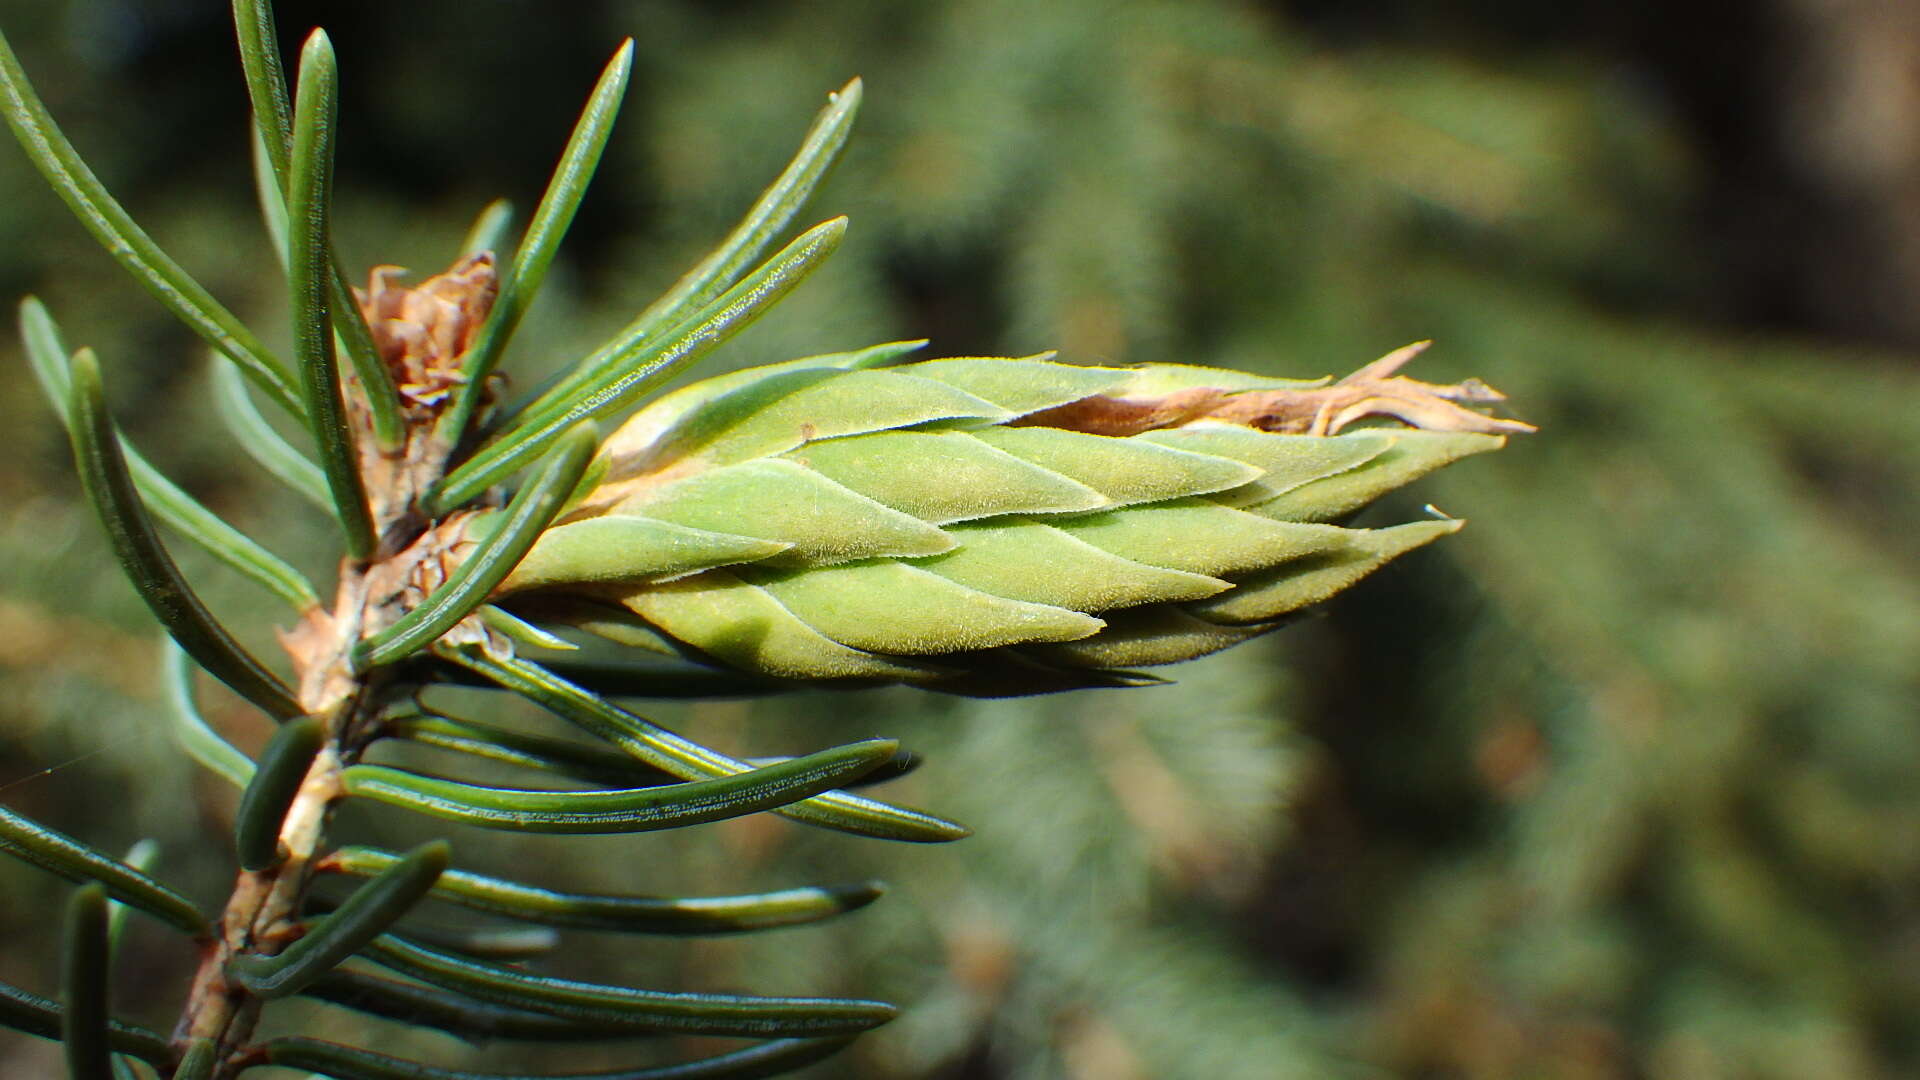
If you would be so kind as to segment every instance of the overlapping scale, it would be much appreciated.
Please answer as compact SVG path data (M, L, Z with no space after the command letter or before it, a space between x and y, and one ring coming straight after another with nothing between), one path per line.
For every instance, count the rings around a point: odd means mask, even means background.
M886 431L810 443L785 457L891 508L937 525L1010 514L1088 511L1111 506L1113 501L1087 485L994 447L963 431L936 432Z
M1266 392L1326 386L1183 365L1123 369L1078 367L1045 359L956 358L874 367L905 355L909 345L892 345L723 376L670 394L634 417L606 443L597 484L509 578L507 603L525 601L535 616L644 648L669 650L773 678L902 681L965 693L1023 692L1139 681L1115 669L1187 660L1261 634L1408 551L1459 528L1459 521L1427 521L1375 530L1336 526L1382 494L1461 457L1499 447L1500 436L1377 426L1329 436L1274 433L1209 419L1121 436L1044 426L1088 399L1201 390ZM569 605L567 590L594 599Z

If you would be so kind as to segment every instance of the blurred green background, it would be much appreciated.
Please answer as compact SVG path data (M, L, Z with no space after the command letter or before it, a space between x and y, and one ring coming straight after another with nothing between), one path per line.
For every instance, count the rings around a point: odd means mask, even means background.
M1427 500L1473 522L1461 536L1400 561L1303 626L1169 673L1177 686L983 703L897 691L651 708L648 714L739 753L797 752L870 732L899 736L931 759L897 794L975 826L978 836L938 850L889 846L757 819L618 841L456 837L459 862L586 888L701 893L881 876L891 896L833 926L707 943L580 940L569 970L670 987L871 994L907 1005L903 1018L810 1076L931 1080L1269 1080L1280 1077L1582 1078L1869 1078L1920 1074L1920 303L1920 8L1862 0L1129 2L358 0L278 5L288 44L323 22L340 48L344 84L339 238L350 264L439 269L487 199L530 206L602 61L629 34L639 59L619 134L509 365L523 385L612 332L719 237L782 163L827 92L858 73L868 97L851 149L806 220L848 212L854 227L834 262L706 370L929 335L934 355L1062 353L1082 362L1185 361L1305 377L1344 372L1410 339L1438 339L1412 374L1439 382L1483 375L1544 432L1427 480L1376 518L1411 518ZM184 762L157 723L151 623L110 565L11 333L0 348L0 802L112 849L157 836L165 875L211 903L225 893L231 793ZM283 305L250 194L243 89L219 0L0 0L0 22L80 150L164 246L256 327L277 328ZM210 412L204 350L115 268L9 145L0 148L0 296L41 295L76 342L99 348L129 435L193 492L322 578L330 533L227 448ZM0 867L0 978L48 993L55 984L47 924L63 885L12 863ZM123 1011L163 1024L176 1009L186 950L139 926L127 954ZM289 1022L451 1064L530 1062L313 1006ZM183 551L186 569L266 653L276 614L245 586ZM0 1032L0 1075L53 1075L48 1046ZM420 826L388 814L350 812L342 835L399 843ZM582 1068L659 1054L646 1046L546 1059ZM264 733L235 702L208 705L243 744Z

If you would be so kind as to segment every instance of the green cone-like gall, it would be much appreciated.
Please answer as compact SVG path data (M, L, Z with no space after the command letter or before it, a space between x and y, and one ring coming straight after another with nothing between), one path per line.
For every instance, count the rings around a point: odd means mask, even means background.
M1123 669L1193 658L1256 636L1410 550L1461 527L1452 519L1357 530L1336 525L1382 494L1456 459L1502 446L1504 433L1531 429L1464 407L1500 400L1479 382L1437 387L1394 374L1418 349L1402 350L1341 381L1295 382L1191 366L1079 367L1038 359L959 358L900 363L912 344L795 361L700 381L646 406L607 440L575 499L501 588L508 605L618 641L775 678L901 681L972 694L1127 683ZM1348 426L1367 418L1398 420L1397 426Z

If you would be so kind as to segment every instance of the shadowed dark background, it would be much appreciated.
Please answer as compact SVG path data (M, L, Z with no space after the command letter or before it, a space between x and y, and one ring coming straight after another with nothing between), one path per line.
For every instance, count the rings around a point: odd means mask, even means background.
M1169 671L1177 686L983 704L895 691L647 709L664 721L737 752L794 752L869 733L898 735L930 758L901 796L974 825L977 837L942 850L897 848L753 819L666 836L537 844L475 832L455 837L461 862L598 889L713 892L881 876L894 894L836 925L727 942L585 942L585 972L676 988L872 994L907 1005L902 1019L812 1075L961 1080L1331 1077L1868 1078L1920 1072L1920 580L1912 541L1919 522L1920 8L1861 0L1580 4L1363 2L577 2L279 3L288 51L323 22L342 56L339 240L350 264L438 269L482 204L502 194L529 209L601 64L631 34L638 60L618 135L507 365L524 384L609 335L720 236L783 162L828 91L860 74L868 94L851 149L804 219L849 213L853 230L831 264L706 370L926 335L935 354L1025 354L1051 347L1084 362L1185 361L1304 376L1344 372L1410 339L1438 339L1411 373L1439 382L1484 375L1544 432L1425 481L1380 517L1413 517L1428 500L1472 524L1271 639ZM156 718L151 628L80 506L64 444L9 334L0 350L0 688L0 802L112 849L157 836L165 875L211 903L226 887L231 794L184 762ZM278 345L284 304L252 205L242 88L225 5L209 0L0 0L0 26L92 167L171 253ZM40 295L77 343L99 348L128 434L189 489L319 577L331 536L227 447L208 406L204 350L117 270L10 145L0 148L0 296ZM0 978L50 993L56 881L0 866ZM534 1056L394 1030L312 1006L297 1023L454 1065L608 1067L660 1051ZM150 928L135 928L123 1011L164 1023L189 957ZM188 552L186 569L268 655L277 611ZM0 1032L0 1074L52 1074L48 1047ZM386 814L350 813L345 833L399 844L421 827ZM242 708L209 694L215 716L243 743L264 735Z

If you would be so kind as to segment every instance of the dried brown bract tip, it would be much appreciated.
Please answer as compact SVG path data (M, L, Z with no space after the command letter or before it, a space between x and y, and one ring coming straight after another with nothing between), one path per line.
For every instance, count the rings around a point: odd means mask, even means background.
M1486 406L1506 401L1506 396L1477 378L1450 385L1431 384L1397 374L1400 368L1432 344L1424 340L1398 349L1330 385L1297 388L1236 391L1210 387L1189 388L1151 397L1090 397L1020 419L1017 425L1061 428L1095 434L1121 437L1208 420L1230 423L1276 433L1334 435L1362 419L1386 416L1421 430L1505 435L1534 432L1536 427L1521 421L1490 416L1467 406Z

